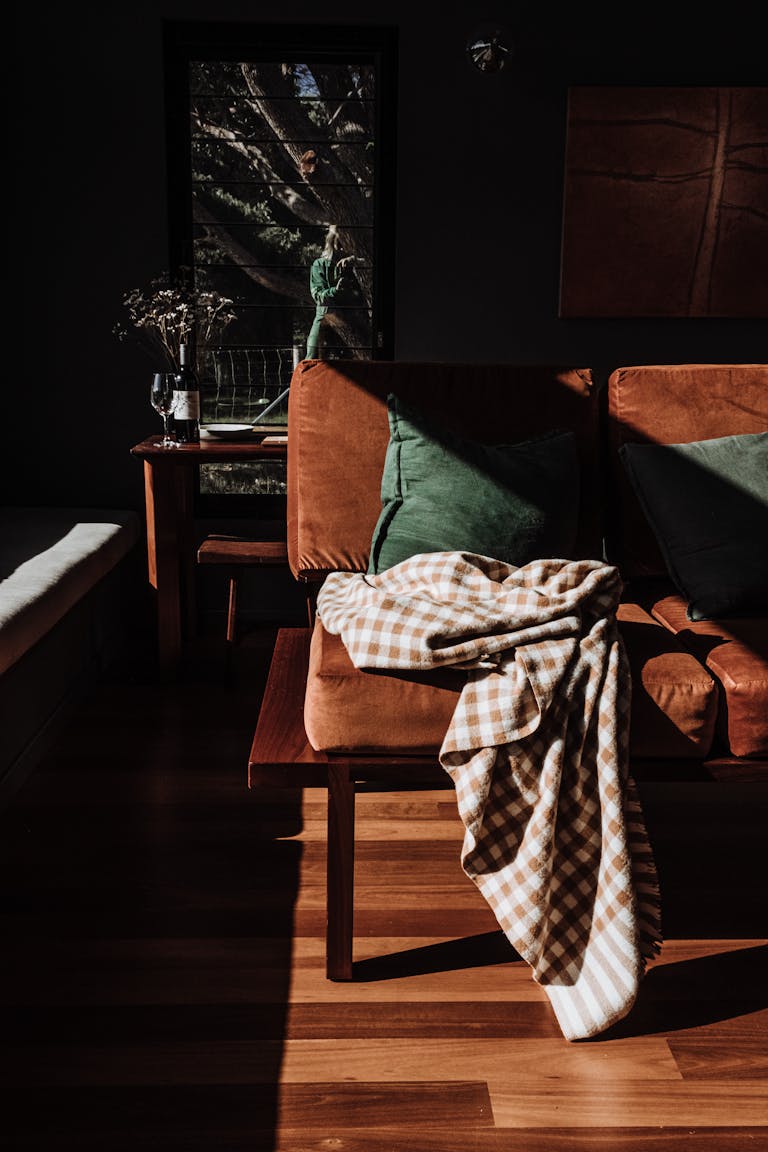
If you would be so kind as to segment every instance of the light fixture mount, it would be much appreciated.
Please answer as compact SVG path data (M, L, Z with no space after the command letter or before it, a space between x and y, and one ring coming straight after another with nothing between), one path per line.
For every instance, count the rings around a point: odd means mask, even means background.
M490 22L478 26L471 35L466 46L466 53L469 60L478 71L485 73L496 73L502 71L507 65L512 54L511 41L507 30L499 24Z

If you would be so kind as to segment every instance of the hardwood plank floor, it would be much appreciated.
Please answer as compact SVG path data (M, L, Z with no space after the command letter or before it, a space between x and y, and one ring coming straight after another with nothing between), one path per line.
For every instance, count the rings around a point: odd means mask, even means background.
M701 792L650 790L649 812L667 906L665 943L630 1017L595 1041L571 1044L562 1038L545 998L458 863L462 831L451 791L367 793L358 798L355 980L334 985L324 977L325 793L247 792L247 758L273 634L264 628L243 640L230 679L217 641L202 642L178 684L160 684L127 669L94 688L33 776L0 816L3 1104L0 1147L18 1149L304 1152L752 1152L768 1148L768 949L761 876L766 798L751 783L742 821ZM722 870L710 865L720 851L729 856Z

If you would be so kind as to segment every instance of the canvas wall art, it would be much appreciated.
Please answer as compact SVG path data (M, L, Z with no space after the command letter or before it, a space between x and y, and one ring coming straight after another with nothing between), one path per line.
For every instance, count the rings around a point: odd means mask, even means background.
M568 91L568 102L559 316L564 318L655 317L718 317L751 318L768 316L768 87L575 86Z

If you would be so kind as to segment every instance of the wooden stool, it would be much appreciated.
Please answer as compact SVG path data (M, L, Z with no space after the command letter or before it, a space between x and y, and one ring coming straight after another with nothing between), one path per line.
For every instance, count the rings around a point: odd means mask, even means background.
M226 636L228 641L234 643L236 634L237 590L238 568L242 566L261 567L279 567L288 565L287 544L285 540L258 540L222 535L210 535L201 544L197 553L198 564L226 566L230 568L229 587L229 595Z

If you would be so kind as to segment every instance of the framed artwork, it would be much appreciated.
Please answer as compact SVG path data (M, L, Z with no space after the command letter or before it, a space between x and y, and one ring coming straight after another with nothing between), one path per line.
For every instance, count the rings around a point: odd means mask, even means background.
M716 317L752 318L768 316L768 87L642 87L580 86L569 89L568 98L559 315L563 318Z

